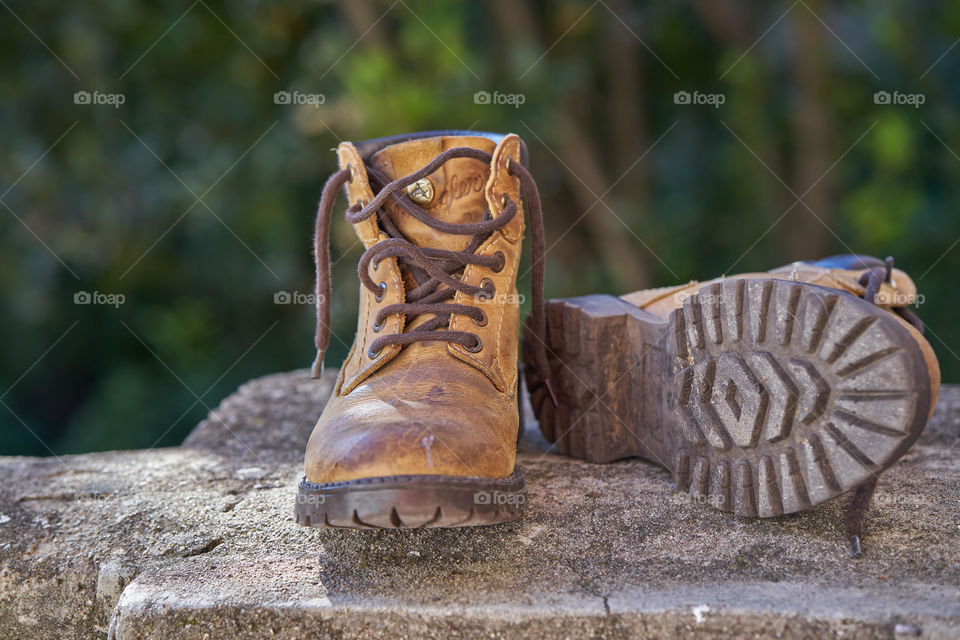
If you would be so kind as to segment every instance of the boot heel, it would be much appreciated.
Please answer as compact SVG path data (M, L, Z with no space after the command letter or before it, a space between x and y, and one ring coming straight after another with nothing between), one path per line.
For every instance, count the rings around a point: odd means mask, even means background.
M666 355L662 338L665 322L616 297L604 295L592 295L582 297L549 301L547 311L548 339L548 359L551 371L551 384L558 401L556 408L525 351L526 368L525 373L532 404L542 432L547 440L555 444L557 452L593 462L608 462L622 458L640 455L656 460L663 448L658 428L663 404L645 394L642 382L645 370L662 371L665 366L660 360Z

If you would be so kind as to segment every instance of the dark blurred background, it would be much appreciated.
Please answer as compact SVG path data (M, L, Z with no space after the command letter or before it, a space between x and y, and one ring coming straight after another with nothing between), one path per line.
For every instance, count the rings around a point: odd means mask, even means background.
M925 299L919 307L947 381L960 381L955 275L960 261L960 219L955 212L959 184L960 7L959 3L695 1L424 2L413 0L169 2L126 0L56 3L0 0L0 283L4 299L0 322L0 454L44 454L177 444L205 413L246 379L310 365L314 307L297 301L313 287L311 249L314 209L338 142L438 127L518 132L529 144L548 219L548 296L615 292L767 267L850 250L894 258L914 276ZM355 331L357 245L339 202L333 237L335 334L327 366L340 362Z

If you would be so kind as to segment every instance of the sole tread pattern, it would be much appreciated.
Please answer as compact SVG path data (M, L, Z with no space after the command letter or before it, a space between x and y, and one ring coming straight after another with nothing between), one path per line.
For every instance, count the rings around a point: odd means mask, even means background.
M926 409L916 349L910 351L910 338L885 311L853 297L820 287L776 280L726 281L706 287L688 297L670 319L677 394L672 412L688 459L695 461L686 491L706 491L696 499L743 516L771 517L800 510L849 491L889 464L919 432Z

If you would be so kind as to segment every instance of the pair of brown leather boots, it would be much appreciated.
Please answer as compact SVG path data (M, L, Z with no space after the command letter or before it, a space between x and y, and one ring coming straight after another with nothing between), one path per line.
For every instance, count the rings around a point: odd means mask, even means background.
M515 461L520 419L518 366L521 297L516 290L526 211L532 224L531 309L522 350L531 401L545 437L562 453L600 463L637 455L666 467L690 499L749 518L795 513L853 490L848 528L856 553L863 514L880 474L902 456L920 435L936 402L940 370L918 320L907 308L917 297L913 281L888 260L848 256L614 297L605 294L545 302L543 217L525 146L518 136L468 132L425 132L338 146L339 167L324 188L316 229L318 315L314 375L319 376L329 339L330 264L328 237L335 196L343 187L349 204L345 214L366 249L358 265L361 284L357 335L306 450L306 475L299 487L295 516L301 524L324 527L449 527L497 523L521 518L526 508L525 483Z

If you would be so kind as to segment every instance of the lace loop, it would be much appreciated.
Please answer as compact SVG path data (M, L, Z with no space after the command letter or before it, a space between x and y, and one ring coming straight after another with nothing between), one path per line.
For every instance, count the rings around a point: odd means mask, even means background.
M862 274L858 283L866 288L865 299L872 303L877 304L876 298L883 284L891 281L894 260L892 256L888 256L885 260L883 266L877 266L871 268Z

